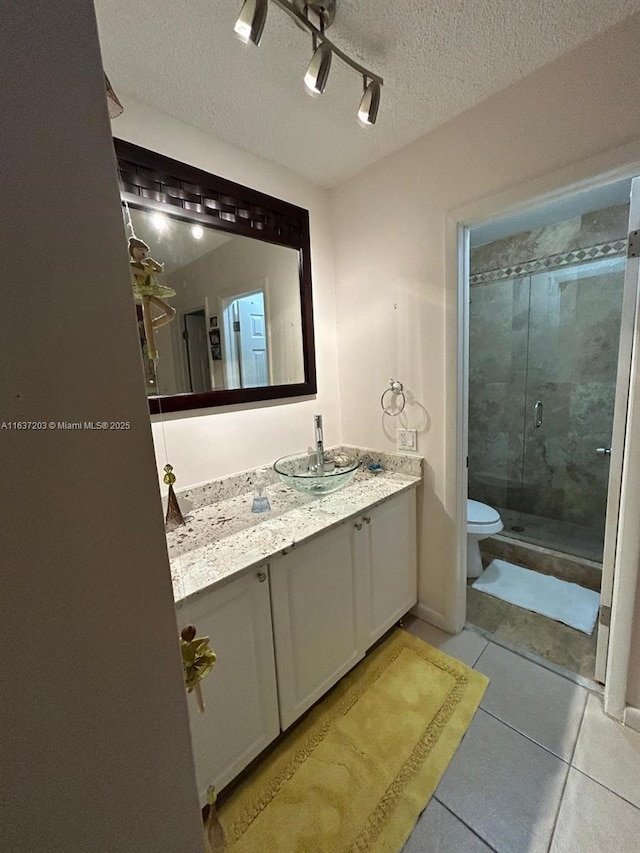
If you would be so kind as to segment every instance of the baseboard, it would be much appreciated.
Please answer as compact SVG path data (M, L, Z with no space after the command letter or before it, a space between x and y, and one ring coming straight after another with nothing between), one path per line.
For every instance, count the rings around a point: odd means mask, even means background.
M420 602L418 602L410 611L411 614L436 627L448 633L452 633L449 625L443 615L439 613Z
M625 708L623 721L625 725L635 730L640 732L640 709L632 706L628 706Z

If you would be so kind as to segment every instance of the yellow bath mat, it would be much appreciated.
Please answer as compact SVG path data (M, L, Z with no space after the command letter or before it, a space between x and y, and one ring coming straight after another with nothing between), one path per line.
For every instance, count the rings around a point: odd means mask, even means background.
M401 849L454 754L482 698L489 679L399 628L367 656L276 748L219 809L228 853L394 853Z

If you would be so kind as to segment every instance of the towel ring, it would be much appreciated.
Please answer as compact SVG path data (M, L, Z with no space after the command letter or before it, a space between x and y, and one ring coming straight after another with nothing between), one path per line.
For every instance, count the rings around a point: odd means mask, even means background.
M406 404L406 398L403 389L403 384L397 380L391 379L389 386L383 393L380 401L383 412L392 417L398 416L404 409ZM391 411L385 404L385 397L390 393L392 394L394 399L399 396L401 397L401 402L399 408L395 411Z

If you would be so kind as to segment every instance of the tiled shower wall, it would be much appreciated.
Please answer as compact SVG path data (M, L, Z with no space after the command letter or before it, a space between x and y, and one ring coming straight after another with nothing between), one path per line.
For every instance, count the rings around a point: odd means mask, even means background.
M596 447L610 445L623 281L623 270L578 278L569 271L560 282L545 271L570 268L594 258L621 256L626 244L628 205L621 205L471 249L469 453L469 496L497 507L603 531L609 463L595 455ZM538 398L544 405L543 426L533 429L533 405Z
M558 268L568 264L582 262L590 257L601 257L624 253L628 229L628 203L604 209L472 248L470 254L471 286L480 283L548 268Z

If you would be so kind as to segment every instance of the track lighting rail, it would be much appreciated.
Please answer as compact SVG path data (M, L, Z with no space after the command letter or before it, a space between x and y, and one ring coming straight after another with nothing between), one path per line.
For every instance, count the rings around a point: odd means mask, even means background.
M352 59L325 36L326 28L332 24L338 0L270 0L290 17L298 26L312 36L313 53L310 64L304 78L304 82L310 95L315 97L324 93L331 67L332 59L334 54L362 77L363 93L357 115L362 126L370 126L376 123L380 102L382 79ZM241 12L234 27L236 34L246 44L250 42L259 47L267 18L269 0L244 0ZM319 27L314 24L310 18L310 12L318 21Z
M271 0L272 3L281 9L287 14L300 26L307 30L310 34L314 35L319 42L324 42L330 47L333 54L358 73L370 81L376 81L381 87L383 84L383 78L375 74L352 59L338 47L326 36L324 32L315 26L307 17L302 14L287 0Z

